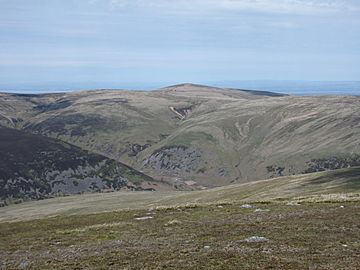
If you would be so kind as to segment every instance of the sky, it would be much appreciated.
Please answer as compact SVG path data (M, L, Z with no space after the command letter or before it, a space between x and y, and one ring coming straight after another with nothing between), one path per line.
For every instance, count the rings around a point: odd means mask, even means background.
M360 0L355 0L0 0L0 90L23 89L134 88L141 88L187 82L202 83L249 80L360 81Z

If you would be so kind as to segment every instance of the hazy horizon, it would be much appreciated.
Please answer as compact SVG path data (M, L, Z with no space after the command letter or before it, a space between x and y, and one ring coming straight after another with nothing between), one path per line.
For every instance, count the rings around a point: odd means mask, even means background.
M86 0L82 1L66 0L35 0L31 1L19 0L8 1L0 0L0 87L25 90L38 88L45 89L96 88L151 88L181 82L208 83L215 82L253 80L360 81L360 16L360 2L352 0L257 0L178 0L174 1L158 0Z
M120 85L92 85L83 85L63 86L59 85L55 87L53 86L43 86L35 87L29 86L22 88L0 87L0 92L16 93L21 94L37 94L44 93L67 92L86 90L106 89L125 90L155 90L160 88L183 83L199 84L223 88L233 88L247 90L254 90L278 92L279 93L295 95L360 95L360 81L310 81L288 80L244 80L240 81L234 80L228 81L204 82L179 82L157 83L136 83Z

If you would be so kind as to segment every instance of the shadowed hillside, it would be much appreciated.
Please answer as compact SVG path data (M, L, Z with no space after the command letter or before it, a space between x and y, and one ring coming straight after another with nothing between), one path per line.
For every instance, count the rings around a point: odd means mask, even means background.
M255 180L282 176L351 167L360 165L360 97L322 96L303 97L279 95L267 92L226 89L190 84L181 84L150 92L114 90L103 90L56 94L30 95L0 94L0 124L4 126L59 139L119 161L145 173L156 179L170 182L175 188L182 189L186 188L197 189L235 183L243 183Z
M159 187L157 183L151 178L119 162L107 158L98 154L90 153L75 146L38 135L29 134L18 130L0 127L0 199L5 199L26 198L37 199L44 198L55 195L100 191L105 189L114 190L128 189L133 190L143 190L145 189L154 190Z

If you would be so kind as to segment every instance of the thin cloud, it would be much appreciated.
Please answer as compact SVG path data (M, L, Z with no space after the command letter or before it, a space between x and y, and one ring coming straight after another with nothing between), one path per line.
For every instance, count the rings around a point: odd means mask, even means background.
M346 11L360 11L360 6L345 0L294 0L171 0L110 0L109 4L113 8L135 7L146 8L155 8L161 11L177 12L192 11L226 10L237 11L244 11L270 13L306 14Z
M58 57L41 55L6 55L2 54L0 57L0 67L14 67L18 66L29 67L76 67L85 66L91 64L92 62L87 60L62 57Z

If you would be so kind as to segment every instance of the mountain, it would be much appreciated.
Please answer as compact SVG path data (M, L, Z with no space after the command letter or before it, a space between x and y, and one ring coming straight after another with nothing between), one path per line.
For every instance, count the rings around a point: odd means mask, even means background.
M39 199L60 194L69 194L107 190L156 190L161 184L149 177L121 163L97 154L90 153L75 146L39 135L29 134L23 131L1 127L0 128L0 199L23 198Z
M191 84L180 84L152 91L101 90L35 95L0 94L0 125L60 140L118 161L145 173L158 180L171 183L175 188L182 189L186 188L198 189L225 185L233 183L242 183L281 176L358 166L360 165L360 97L352 96L290 96L268 92L227 89Z

